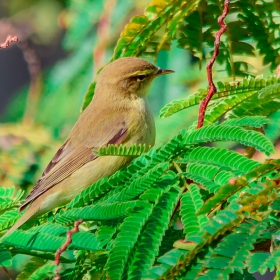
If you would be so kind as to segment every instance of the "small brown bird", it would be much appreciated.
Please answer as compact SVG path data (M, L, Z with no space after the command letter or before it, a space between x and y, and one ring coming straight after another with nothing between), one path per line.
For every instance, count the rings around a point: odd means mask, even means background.
M131 161L130 157L114 156L98 157L93 154L93 150L109 144L121 144L129 146L135 144L155 145L155 126L153 116L150 110L146 96L151 83L155 77L174 72L170 70L162 70L145 60L131 57L116 60L105 67L98 76L94 96L92 101L80 116L66 140L45 169L41 177L20 208L20 212L29 206L27 210L21 217L2 238L10 234L31 218L33 219L53 209L69 202L81 191L101 178L112 174Z

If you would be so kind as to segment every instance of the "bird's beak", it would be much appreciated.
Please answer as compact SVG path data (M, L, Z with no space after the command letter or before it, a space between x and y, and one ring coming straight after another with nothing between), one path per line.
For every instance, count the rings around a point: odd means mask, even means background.
M159 68L155 75L156 76L164 75L167 74L174 73L174 71L173 70L169 70L165 69L167 70L161 69Z

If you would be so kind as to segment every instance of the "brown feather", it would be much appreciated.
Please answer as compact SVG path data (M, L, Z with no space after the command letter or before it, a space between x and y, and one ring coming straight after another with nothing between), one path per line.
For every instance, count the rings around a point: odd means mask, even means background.
M127 134L127 130L124 120L120 125L124 127L117 127L117 129L112 129L116 134L112 137L112 133L106 134L112 139L105 139L105 143L100 143L98 147L93 146L89 148L90 147L80 146L74 148L66 144L70 143L68 138L62 146L57 152L54 157L48 165L40 178L20 208L20 211L24 210L32 201L48 190L52 187L60 182L69 176L74 172L87 163L97 158L94 156L92 150L96 148L110 144L119 144L123 142Z

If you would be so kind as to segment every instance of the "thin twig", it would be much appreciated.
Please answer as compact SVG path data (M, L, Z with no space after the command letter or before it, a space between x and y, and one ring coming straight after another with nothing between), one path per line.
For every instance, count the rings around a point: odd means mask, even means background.
M56 251L55 259L54 261L56 265L59 265L60 263L60 257L63 252L66 251L66 250L71 243L72 241L72 235L77 232L79 231L79 225L84 221L81 219L77 221L76 220L74 229L70 230L67 231L67 239L65 243Z
M8 270L3 266L1 266L2 268L9 280L13 280L13 279Z
M183 175L180 175L183 172L179 165L175 162L173 160L173 165L178 173L180 176L183 182L183 193L185 193L188 189L188 184L186 182L186 177L185 179ZM170 226L175 215L179 209L181 204L181 201L179 200L173 212L169 222L169 224Z
M185 190L187 187L187 186L184 176L180 174L183 172L179 165L175 162L173 160L173 164L176 170L182 179L184 183L183 184Z
M18 40L18 37L16 36L12 37L11 35L8 35L4 43L0 44L0 48L8 48L10 43L15 42L19 41Z
M60 266L56 268L54 272L55 272L55 277L53 277L53 280L60 280L61 279L61 275L59 273L60 269L61 271L61 266Z
M213 81L212 73L212 69L213 65L216 60L216 59L219 54L220 39L222 34L226 31L227 27L225 23L224 24L224 20L229 11L230 0L225 0L224 3L224 9L222 15L218 18L218 22L221 28L220 29L215 35L214 52L212 56L210 61L208 63L206 69L207 69L208 85L209 87L207 95L203 101L201 102L199 112L198 123L197 128L201 128L203 125L206 109L208 104L212 97L217 91L215 85Z
M77 221L76 220L74 229L70 230L67 231L67 237L66 241L56 252L55 259L54 261L57 266L60 264L60 259L61 255L68 247L71 244L72 240L72 235L77 232L79 232L79 225L84 221L81 219ZM61 279L60 278L59 272L60 268L57 268L55 271L56 276L52 279L55 280Z

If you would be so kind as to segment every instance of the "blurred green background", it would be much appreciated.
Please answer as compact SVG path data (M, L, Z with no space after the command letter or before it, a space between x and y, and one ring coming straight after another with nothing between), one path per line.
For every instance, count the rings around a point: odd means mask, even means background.
M31 188L39 177L44 167L51 159L56 150L65 139L79 115L84 96L90 83L94 80L95 74L112 56L115 45L125 25L136 15L143 14L145 8L150 4L151 0L64 0L0 0L0 41L4 42L6 37L10 35L19 37L19 42L11 44L9 48L0 50L0 186L15 186L26 190ZM157 134L157 143L164 142L182 128L187 127L196 120L198 108L180 112L167 119L159 119L159 110L167 103L174 99L185 97L201 88L206 88L207 84L205 65L200 69L198 64L198 60L187 51L179 48L174 44L169 51L160 51L156 62L151 58L145 58L163 68L175 70L175 74L160 77L154 83L150 91L149 98L156 120ZM250 63L254 65L257 73L268 73L268 67L262 68L259 58L250 58ZM280 136L274 132L280 130L276 120L270 128L271 132L270 137L275 140ZM19 258L15 263L15 268L20 269L23 259ZM0 271L0 279L5 279L2 271ZM278 120L279 114L275 114L274 119Z

